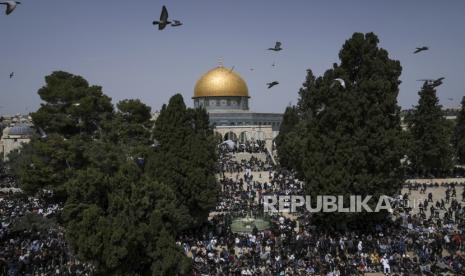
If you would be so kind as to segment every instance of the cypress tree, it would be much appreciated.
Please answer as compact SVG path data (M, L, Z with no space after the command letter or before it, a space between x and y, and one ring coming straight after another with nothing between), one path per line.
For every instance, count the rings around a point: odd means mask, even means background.
M447 173L452 167L452 150L450 142L451 138L447 127L447 123L437 97L435 88L427 83L425 83L419 93L420 98L418 104L406 118L411 141L411 148L409 152L409 160L411 163L411 169L417 174L421 176L427 176L431 175L438 176Z
M276 139L276 143L279 159L280 165L284 168L298 172L301 166L303 149L303 135L299 132L304 129L300 124L301 120L298 111L297 107L293 106L291 107L287 107L282 120L278 137Z
M182 96L177 94L170 99L169 104L163 106L155 125L154 136L160 144L157 154L150 161L149 170L153 177L172 188L175 192L179 201L179 207L189 211L190 220L186 221L186 227L192 227L205 220L210 209L214 207L216 202L217 186L215 175L215 166L216 158L214 137L213 132L209 125L207 113L203 109L194 110L186 108Z
M339 54L340 64L336 64L321 77L313 79L310 70L306 83L300 93L299 106L302 110L305 131L299 131L305 135L304 159L302 169L308 195L343 195L347 200L349 195L372 195L375 203L377 198L382 195L393 195L400 191L403 180L400 160L402 156L402 143L400 121L400 108L397 103L398 88L401 71L400 63L389 58L387 51L378 47L378 38L372 33L365 34L355 33L343 46ZM316 220L322 219L326 225L349 227L351 223L363 225L370 221L376 221L385 216L381 214L324 215L315 217ZM345 80L345 87L334 81L337 77Z

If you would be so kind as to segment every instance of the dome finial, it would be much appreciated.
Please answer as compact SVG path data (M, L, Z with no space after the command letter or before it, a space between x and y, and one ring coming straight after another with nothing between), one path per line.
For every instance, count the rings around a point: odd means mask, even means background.
M218 60L218 63L219 67L223 67L223 59L221 56Z

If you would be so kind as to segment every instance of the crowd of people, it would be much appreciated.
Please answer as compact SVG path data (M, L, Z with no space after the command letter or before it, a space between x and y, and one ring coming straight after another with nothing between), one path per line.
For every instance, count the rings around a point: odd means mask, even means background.
M32 198L11 189L17 189L13 177L6 175L0 175L0 185L5 189L0 192L0 275L16 276L23 275L91 275L92 267L76 260L71 253L64 236L64 229L55 222L56 214L61 211L61 206L50 201L50 193L45 191Z
M465 275L465 220L465 189L461 183L453 183L445 189L441 186L416 183L406 185L404 193L392 201L394 209L390 220L369 229L349 231L334 231L313 225L311 215L306 213L297 214L263 213L263 196L268 195L303 195L304 183L295 178L293 173L276 167L267 152L251 153L239 153L232 150L222 149L218 163L220 189L219 202L210 215L209 221L199 228L178 236L177 243L192 260L192 275L361 275L370 271L392 275L440 275L446 273ZM91 275L94 267L76 260L64 239L64 229L54 220L61 210L61 206L48 200L51 195L45 191L35 197L9 191L0 193L0 275ZM237 218L263 218L270 224L263 232L252 226L246 231L233 231L231 226ZM9 189L16 188L13 177L5 176L0 179L0 187ZM412 204L420 194L422 199Z
M439 199L433 200L432 193L443 190L433 185L408 185L397 201L392 202L394 209L390 220L369 229L348 232L330 231L312 226L310 214L263 214L262 196L268 194L302 194L303 183L294 178L293 173L286 171L256 170L255 175L262 173L264 177L254 178L249 176L249 162L244 160L236 163L233 171L227 166L220 166L221 184L220 201L209 222L197 231L179 236L178 243L192 260L193 266L192 275L360 275L370 272L384 273L386 275L439 275L449 273L457 275L465 275L465 259L462 255L465 250L465 193L456 191L463 185L450 185ZM265 217L271 225L266 231L259 231L255 228L242 232L232 232L231 225L235 218L250 216L255 217ZM417 206L409 204L413 190L426 197ZM233 157L229 152L222 152L220 163L227 164Z

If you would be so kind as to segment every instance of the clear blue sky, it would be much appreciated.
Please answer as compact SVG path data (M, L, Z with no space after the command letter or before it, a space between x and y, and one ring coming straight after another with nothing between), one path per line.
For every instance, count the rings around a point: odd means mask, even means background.
M440 1L430 0L353 0L349 1L277 0L173 0L169 1L143 0L23 0L21 5L10 16L0 14L0 46L2 54L0 64L0 114L22 113L36 110L40 103L37 91L44 83L44 76L55 70L63 70L84 76L90 83L103 86L104 92L115 101L127 98L138 98L157 111L174 93L182 93L188 106L192 104L191 98L196 80L204 73L217 65L219 57L223 58L225 66L235 66L235 70L247 81L252 98L251 109L260 112L282 112L289 102L296 103L298 90L304 80L307 68L311 68L318 76L338 60L338 53L343 43L355 32L374 32L379 36L382 47L388 50L392 58L400 60L403 67L401 91L398 100L403 109L416 105L420 84L416 79L446 77L444 85L439 88L438 95L443 106L458 106L460 99L465 93L462 83L465 77L465 0ZM169 27L161 32L155 29L151 22L158 17L163 3L167 6L171 18L183 20L184 26L176 28ZM277 40L282 41L284 50L278 53L266 51ZM416 55L411 54L415 47L426 45L432 50ZM281 84L268 91L264 83L277 79ZM8 74L15 71L16 77L10 80ZM274 61L277 67L270 67Z

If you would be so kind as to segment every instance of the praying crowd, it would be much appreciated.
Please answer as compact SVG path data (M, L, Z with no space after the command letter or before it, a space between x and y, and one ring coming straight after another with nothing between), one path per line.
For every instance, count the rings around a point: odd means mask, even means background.
M433 185L423 185L417 184L407 185L398 199L392 201L393 210L391 220L376 225L371 229L341 232L317 227L311 224L311 216L307 214L293 214L263 213L262 196L268 194L283 195L302 194L303 183L294 178L293 173L286 171L276 171L269 158L264 164L267 170L251 170L250 160L263 159L252 155L248 161L233 162L236 153L232 151L222 151L219 168L221 191L219 203L215 211L211 214L209 222L197 231L179 236L178 243L192 260L193 264L191 275L360 275L367 273L377 273L387 275L465 275L465 232L465 194L462 184L453 183L446 188L445 193L432 197L433 193L443 193L444 188ZM266 218L270 223L270 228L259 232L256 227L242 232L232 232L231 225L235 218L248 217L251 213L253 217ZM414 201L413 193L423 196L421 200ZM227 165L234 163L234 169Z
M462 183L452 182L448 185L430 185L422 183L407 184L400 196L392 201L393 210L391 220L376 225L372 228L341 232L314 226L309 213L263 213L263 195L303 195L304 183L295 178L292 172L278 169L267 152L248 153L225 148L220 151L218 167L220 189L219 202L210 215L209 221L199 228L182 234L177 238L177 243L192 261L191 275L362 275L366 273L376 273L388 275L465 275L465 191ZM44 191L33 198L10 190L16 187L13 177L3 176L0 180L0 186L4 189L0 194L0 275L92 275L93 267L77 260L73 255L64 238L64 229L56 223L61 206L51 201L50 192ZM255 226L245 231L233 231L231 225L236 219L245 218L263 218L270 226L261 232Z
M61 206L49 201L50 193L45 191L34 197L29 197L21 193L14 192L10 190L1 190L0 195L0 275L16 276L23 275L91 275L92 267L86 264L81 263L73 257L65 240L64 229L55 223L57 213L61 211ZM0 179L1 186L5 188L16 188L12 177L3 175Z

